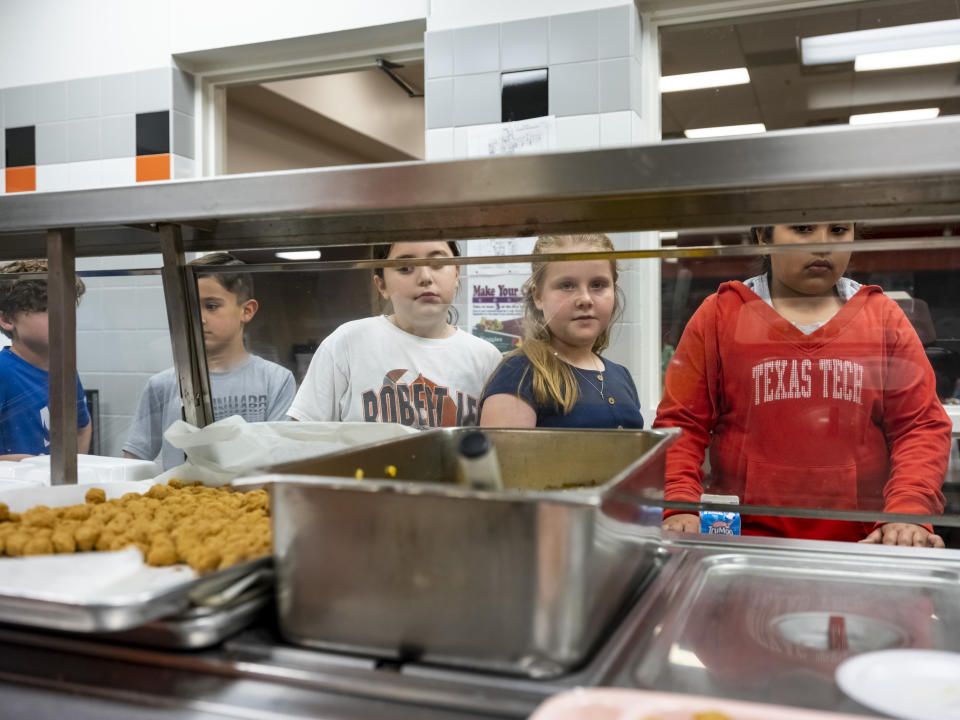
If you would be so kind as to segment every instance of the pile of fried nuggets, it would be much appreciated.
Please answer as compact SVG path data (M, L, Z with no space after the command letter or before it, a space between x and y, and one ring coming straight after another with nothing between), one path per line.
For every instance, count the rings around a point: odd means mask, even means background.
M93 488L86 493L85 504L54 508L38 505L21 514L11 513L5 504L0 503L0 553L12 557L44 554L118 550L131 546L139 547L148 565L163 566L185 562L198 572L209 572L272 553L268 496L265 490L238 492L203 486L199 483L186 484L174 479L167 485L154 485L144 494L130 492L117 499L106 500L104 490Z

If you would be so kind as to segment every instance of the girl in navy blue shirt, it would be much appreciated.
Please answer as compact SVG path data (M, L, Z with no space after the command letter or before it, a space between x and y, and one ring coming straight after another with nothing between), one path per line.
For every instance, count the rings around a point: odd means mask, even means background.
M600 353L609 345L609 328L622 312L621 293L617 285L618 272L614 260L595 260L550 262L545 259L532 263L532 275L524 285L524 339L520 348L508 354L489 380L483 394L480 421L481 426L511 427L643 428L643 423L636 386L626 368L605 358ZM615 250L609 238L601 233L567 236L545 236L538 238L533 254Z

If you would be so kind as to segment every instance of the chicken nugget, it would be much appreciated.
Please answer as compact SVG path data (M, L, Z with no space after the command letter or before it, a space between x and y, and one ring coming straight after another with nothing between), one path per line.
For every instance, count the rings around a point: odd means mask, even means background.
M5 553L9 556L14 557L18 557L24 554L23 549L26 544L30 540L30 536L23 531L19 531L7 536L5 544Z
M90 488L85 495L85 502L91 504L97 504L104 503L106 500L105 490L98 488Z
M55 534L60 531L66 531L72 536L77 528L79 528L82 522L78 520L73 520L65 519L60 521L53 527L53 533Z
M181 489L184 485L182 480L175 478L171 478L168 482L168 486L174 489Z
M24 513L23 520L24 524L39 528L43 527L52 528L56 518L54 512L48 507L44 505L38 505L28 510Z
M129 492L122 495L121 500L125 504L132 502L139 501L142 497L140 493L133 492Z
M119 512L105 525L106 529L112 530L115 532L122 532L128 528L132 524L133 518L131 514L124 511Z
M105 529L100 532L94 545L94 548L99 551L107 551L112 549L113 542L118 536L116 532L106 529Z
M85 520L90 517L91 511L91 507L88 505L76 505L65 508L64 517L76 520Z
M18 513L11 512L8 518L9 522L16 523L21 522L22 518L22 514Z
M168 540L165 542L156 542L151 545L149 550L146 554L146 562L152 566L166 566L176 564L179 558L172 542Z
M93 549L97 542L101 533L101 526L88 522L78 527L74 534L76 549L80 551L89 551Z
M173 494L174 490L168 485L157 484L152 486L145 495L150 498L163 499Z
M0 502L0 522L4 522L8 521L10 516L9 507L4 503Z
M76 551L76 542L73 532L67 529L59 529L54 531L51 540L54 552L59 553L72 553Z
M269 506L269 496L264 490L256 490L244 494L244 507L249 511L267 510Z
M39 535L34 535L24 544L22 552L23 556L28 556L46 554L52 554L54 549L50 538Z
M219 551L214 548L210 548L202 546L196 546L190 550L186 557L187 563L195 570L202 573L211 571L217 568L221 559L221 555Z
M150 535L151 526L148 520L135 519L129 526L128 535L138 542L147 542Z

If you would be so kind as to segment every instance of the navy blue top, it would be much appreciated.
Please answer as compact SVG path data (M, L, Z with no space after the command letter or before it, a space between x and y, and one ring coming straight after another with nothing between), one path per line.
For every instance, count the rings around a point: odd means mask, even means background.
M536 410L536 427L581 428L643 428L643 423L637 390L630 374L623 366L601 357L606 370L600 373L570 366L579 386L579 399L570 412L565 415L554 407L552 402L537 404L533 396L531 363L522 353L505 360L489 380L480 403L481 411L486 398L498 394L508 394L518 396ZM601 396L601 382L598 375L602 375L603 379Z
M50 454L49 375L47 371L36 367L15 354L10 348L3 348L0 352L0 454ZM90 421L83 390L78 376L77 381L77 428L84 428Z

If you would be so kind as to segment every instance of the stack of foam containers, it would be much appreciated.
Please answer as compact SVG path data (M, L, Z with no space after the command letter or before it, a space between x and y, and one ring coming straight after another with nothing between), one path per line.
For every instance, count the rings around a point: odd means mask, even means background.
M144 460L87 455L78 455L78 484L85 485L107 483L132 482L154 479L160 472L160 468L153 462ZM26 458L18 462L0 462L0 489L30 486L47 486L51 485L50 472L50 457L45 455Z

